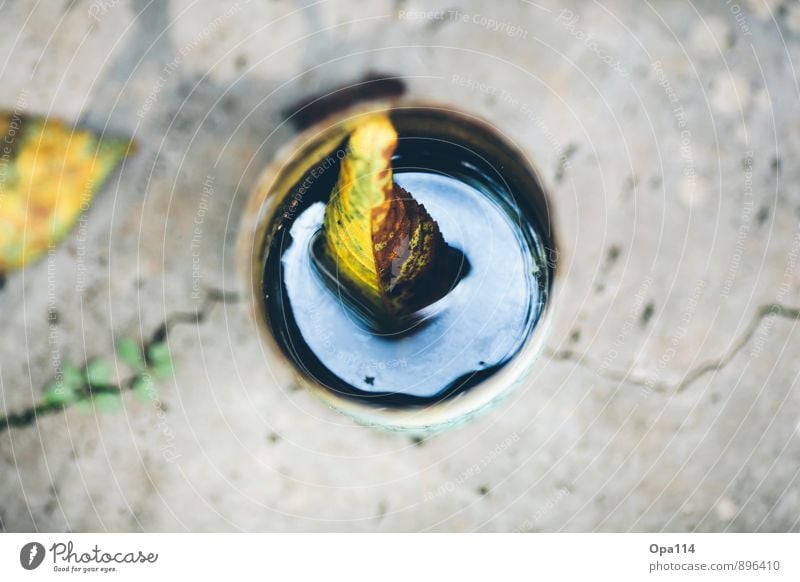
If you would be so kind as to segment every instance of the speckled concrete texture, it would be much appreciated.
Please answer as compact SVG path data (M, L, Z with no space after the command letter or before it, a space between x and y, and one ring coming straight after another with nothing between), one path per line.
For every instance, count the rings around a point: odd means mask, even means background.
M0 294L0 406L10 413L30 407L61 362L112 354L117 337L147 338L168 318L201 310L200 322L175 324L169 335L177 376L162 386L160 409L126 394L122 412L95 414L73 408L0 433L0 526L7 531L800 531L800 338L800 173L793 162L800 152L799 98L800 6L794 0L547 2L296 1L254 2L80 0L55 2L0 2L0 106L61 117L106 132L133 135L141 148L110 180L76 230L48 259L7 276ZM495 410L457 430L420 440L361 427L326 407L268 364L259 342L234 259L239 219L259 172L296 131L282 113L302 99L348 85L375 71L404 79L410 97L445 102L482 116L530 156L551 196L561 245L562 277L548 349L525 385Z

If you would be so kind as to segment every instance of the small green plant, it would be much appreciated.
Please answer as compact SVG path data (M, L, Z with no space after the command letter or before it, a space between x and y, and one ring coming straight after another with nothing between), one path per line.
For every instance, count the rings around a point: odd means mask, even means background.
M116 345L117 361L122 363L130 371L125 382L116 383L114 379L114 362L111 358L100 357L91 359L81 368L72 363L64 363L58 376L45 385L41 400L33 407L21 413L0 416L0 430L13 426L24 424L40 415L54 412L72 406L81 410L109 413L122 409L121 395L126 390L131 390L139 402L150 403L158 399L158 385L156 380L170 378L174 373L174 367L168 346L164 341L152 342L144 346L129 338L123 338Z

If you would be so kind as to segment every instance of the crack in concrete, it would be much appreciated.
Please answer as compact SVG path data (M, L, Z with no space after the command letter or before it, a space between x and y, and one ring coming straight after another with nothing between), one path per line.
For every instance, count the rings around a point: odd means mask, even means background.
M771 303L760 306L755 312L746 329L732 345L729 350L720 357L700 364L688 371L678 383L674 385L657 380L650 377L637 375L631 370L625 371L610 369L584 354L578 354L572 350L557 350L547 347L544 352L546 356L555 361L572 361L588 369L605 378L627 384L636 386L645 387L656 392L665 393L681 393L699 379L707 374L721 370L731 362L751 340L761 324L762 320L768 317L780 317L800 322L800 308L789 307L778 303Z
M234 293L212 288L206 290L204 298L199 308L193 312L176 312L168 315L161 325L157 327L143 347L144 352L149 346L165 341L169 333L176 325L192 323L199 325L205 321L217 304L232 304L240 301L240 295ZM10 428L18 428L34 425L40 416L51 414L63 409L64 405L53 405L41 403L19 412L0 417L0 432ZM133 387L131 382L124 386L116 387L94 387L91 392L111 392L118 393Z
M167 337L169 332L175 325L187 323L192 323L199 324L203 323L213 310L214 306L219 303L226 304L232 304L240 301L240 297L237 293L227 292L217 289L207 289L203 300L199 308L193 312L177 312L169 315L164 321L153 333L147 345L164 341Z

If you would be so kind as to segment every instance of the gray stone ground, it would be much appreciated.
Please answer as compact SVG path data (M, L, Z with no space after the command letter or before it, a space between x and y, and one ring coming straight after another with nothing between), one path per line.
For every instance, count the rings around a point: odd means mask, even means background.
M457 430L414 443L408 436L365 429L337 414L268 368L245 304L216 303L201 324L178 324L169 339L179 372L163 388L164 414L126 394L122 412L96 415L73 409L0 433L0 522L6 531L314 530L379 531L633 530L800 531L800 368L798 335L800 226L798 81L794 66L800 57L800 4L794 1L682 2L446 2L434 1L212 2L0 2L0 105L78 120L97 129L134 135L142 148L106 186L80 226L53 257L9 276L1 292L0 389L6 411L23 410L39 395L60 357L79 361L111 352L117 336L147 337L169 314L195 311L201 302L192 296L193 252L199 257L203 288L240 292L243 284L232 260L238 216L260 169L293 133L280 111L300 98L357 80L371 70L405 77L411 96L445 101L485 116L535 160L555 204L562 245L563 279L547 354L524 388L493 412ZM209 175L214 182L209 211L203 212L201 188ZM191 247L195 218L203 223L199 250ZM50 308L59 312L58 324L47 322Z

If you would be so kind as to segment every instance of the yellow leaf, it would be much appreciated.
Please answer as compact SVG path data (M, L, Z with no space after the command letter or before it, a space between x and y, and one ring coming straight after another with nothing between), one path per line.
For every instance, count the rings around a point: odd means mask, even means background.
M407 192L393 182L391 160L397 145L398 136L387 115L379 114L369 118L352 132L348 144L348 151L341 165L338 180L327 205L324 220L324 252L334 265L338 282L346 287L364 303L386 316L393 317L410 313L440 298L446 290L440 283L446 280L444 264L447 247L436 223L422 206ZM434 281L438 265L441 277Z
M132 144L129 140L99 137L86 130L74 129L57 120L23 116L14 113L0 112L0 188L0 273L24 266L37 259L60 242L73 227L80 213L87 209L94 195L108 175L131 150Z
M327 251L337 262L339 276L358 288L373 303L380 305L382 298L372 247L371 210L387 199L392 188L391 157L396 147L397 134L387 117L381 116L367 121L353 132L349 141L347 154L342 162L337 184L326 208L324 223Z

